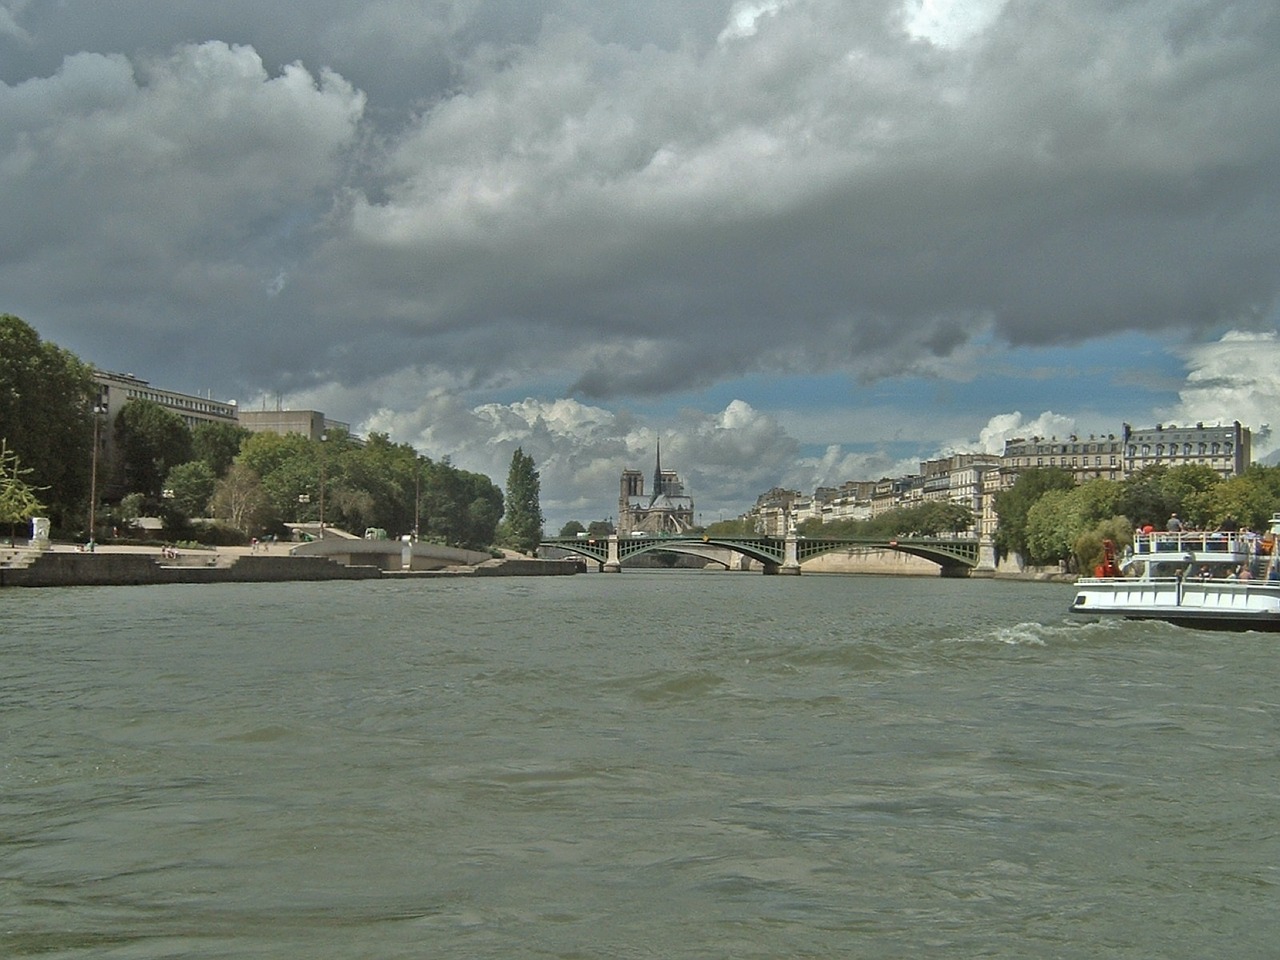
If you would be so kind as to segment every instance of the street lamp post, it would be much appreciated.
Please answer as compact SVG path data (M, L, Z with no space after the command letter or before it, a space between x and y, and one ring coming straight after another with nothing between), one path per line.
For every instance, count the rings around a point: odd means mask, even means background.
M100 415L106 412L105 407L99 402L95 402L92 409L93 419L93 443L91 457L91 485L89 506L88 539L90 546L95 542L96 516L96 497L97 471L99 447Z
M420 538L420 491L421 457L415 454L415 507L413 536L414 542L418 542Z
M319 493L319 538L324 539L325 523L325 449L324 445L328 438L327 433L321 433L320 438Z

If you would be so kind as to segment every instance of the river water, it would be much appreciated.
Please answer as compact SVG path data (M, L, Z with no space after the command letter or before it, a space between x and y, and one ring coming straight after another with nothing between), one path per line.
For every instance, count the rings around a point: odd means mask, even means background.
M37 958L958 957L1153 958L1274 957L1280 949L1280 701L1272 636L1206 633L1163 625L1068 620L1069 586L996 581L631 571L563 578L11 590L0 592L3 758L0 794L0 955Z

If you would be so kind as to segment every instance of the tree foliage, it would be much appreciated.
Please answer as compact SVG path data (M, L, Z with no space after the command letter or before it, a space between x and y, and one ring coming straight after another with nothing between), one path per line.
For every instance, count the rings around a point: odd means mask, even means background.
M269 521L271 514L271 505L260 478L252 468L242 463L234 463L224 477L217 482L210 506L212 513L246 535L256 534Z
M17 453L9 449L5 440L0 437L0 523L12 526L42 514L46 508L37 495L38 491L25 480L34 471L21 466Z
M239 453L244 442L253 435L250 431L235 424L220 422L204 422L193 428L191 441L193 458L205 463L217 478L224 476Z
M150 498L159 499L162 494L164 480L172 468L192 459L192 439L190 430L180 416L149 399L133 399L124 405L115 418L115 430L121 473L120 481L126 491L141 493Z
M399 535L412 533L416 521L420 538L459 547L480 548L494 544L503 503L503 493L488 477L454 468L447 459L436 462L417 453L410 445L393 443L385 434L373 433L363 445L341 430L329 432L324 440L315 440L295 433L282 436L270 433L254 434L244 441L236 462L256 472L272 518L285 522L319 522L322 490L325 526L336 526L358 533L369 527L378 527Z
M1194 496L1213 490L1222 479L1212 468L1202 465L1188 464L1174 467L1148 466L1127 477L1119 484L1121 492L1118 502L1118 511L1129 518L1136 527L1150 523L1161 530L1169 517L1175 513L1184 514L1197 503ZM1197 527L1210 523L1208 516L1183 517Z
M922 536L926 537L962 533L972 528L974 521L973 511L968 506L945 500L932 500L914 506L887 511L877 516L860 520L846 519L824 524L819 520L807 520L800 525L798 532L810 536L841 536L886 539L903 536Z
M616 527L610 520L595 520L588 524L587 531L589 538L604 539L615 533Z
M91 368L70 352L40 338L36 331L19 318L5 313L0 316L0 436L29 472L27 484L41 491L55 526L64 527L81 522L87 513L92 442L92 405L94 394Z
M705 531L707 536L716 537L747 537L756 536L755 522L752 518L744 516L725 520L719 520L708 525Z
M1216 529L1229 521L1254 530L1268 529L1271 516L1280 506L1280 492L1275 488L1280 480L1280 468L1261 468L1255 467L1243 475L1222 480L1209 490L1191 492L1182 503L1181 510L1191 528Z
M535 552L542 538L542 527L544 520L540 505L540 478L532 457L524 454L522 448L517 448L513 454L508 475L505 501L504 542L522 552L530 554Z
M1074 479L1070 473L1058 467L1028 469L1019 475L1012 487L995 495L994 508L999 520L994 538L997 549L1006 554L1017 554L1025 558L1029 552L1027 525L1029 512L1042 495L1052 490L1068 490L1075 485Z
M213 470L206 461L197 459L177 466L170 470L164 482L165 490L171 493L170 501L174 512L183 518L201 517L206 515L218 479Z
M1024 549L1019 552L1033 564L1065 562L1076 571L1089 571L1101 560L1103 540L1111 540L1118 549L1131 543L1134 529L1148 523L1163 530L1170 515L1177 514L1187 529L1216 529L1228 523L1256 530L1268 529L1271 518L1280 508L1280 468L1252 465L1243 475L1223 478L1207 466L1192 464L1171 467L1151 466L1119 482L1097 479L1068 490L1044 482L1044 476L1022 488L1014 484L1019 496L1013 506L1025 510L1021 522ZM1005 544L1011 541L1011 529L1017 529L1018 512L1007 512L1011 500L998 493L996 503ZM1038 471L1028 471L1019 481L1031 475Z
M1113 531L1112 521L1118 519L1122 527L1127 526L1127 519L1117 516L1117 505L1121 492L1118 485L1110 480L1098 478L1069 489L1049 489L1028 510L1026 522L1027 553L1023 556L1031 564L1042 565L1064 562L1073 569L1087 569L1093 556L1101 553L1100 525L1105 525L1107 531ZM1131 538L1127 532L1122 542L1128 542Z

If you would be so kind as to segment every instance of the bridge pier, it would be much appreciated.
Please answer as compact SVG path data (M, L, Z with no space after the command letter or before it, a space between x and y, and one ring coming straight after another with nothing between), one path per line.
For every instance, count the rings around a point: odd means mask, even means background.
M616 531L608 536L608 541L607 558L600 570L605 573L621 573L621 565L618 535Z
M798 576L802 573L799 565L793 565L769 563L764 563L762 569L762 575L775 575Z
M793 528L786 536L784 543L784 563L775 571L781 575L798 576L802 573L798 555L798 538Z
M979 539L978 554L978 562L971 572L970 576L981 577L993 577L996 572L996 552L993 538L989 536L984 536Z

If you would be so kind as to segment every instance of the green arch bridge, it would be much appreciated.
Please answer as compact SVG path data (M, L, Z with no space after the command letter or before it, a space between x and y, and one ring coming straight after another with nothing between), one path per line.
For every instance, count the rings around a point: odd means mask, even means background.
M891 550L916 556L938 564L942 576L966 576L975 571L994 571L994 548L990 540L975 538L911 537L889 538L771 536L723 537L698 534L661 534L638 537L621 537L615 534L606 538L564 537L543 538L542 548L554 547L594 561L606 572L619 572L627 559L646 552L667 551L706 556L713 549L740 555L761 563L765 574L799 574L804 561L822 554L853 549ZM719 557L708 557L721 563Z

